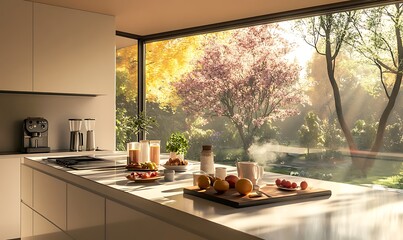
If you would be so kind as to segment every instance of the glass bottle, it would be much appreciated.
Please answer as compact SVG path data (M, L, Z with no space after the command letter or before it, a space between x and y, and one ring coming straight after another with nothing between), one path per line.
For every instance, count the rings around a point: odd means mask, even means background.
M214 163L214 156L212 150L212 146L210 145L203 145L202 148L200 159L200 170L205 172L209 175L214 176L214 170L215 172Z
M141 161L142 163L150 161L150 145L149 140L141 140L140 143L141 159Z
M158 166L160 163L160 140L150 140L150 161L156 163Z

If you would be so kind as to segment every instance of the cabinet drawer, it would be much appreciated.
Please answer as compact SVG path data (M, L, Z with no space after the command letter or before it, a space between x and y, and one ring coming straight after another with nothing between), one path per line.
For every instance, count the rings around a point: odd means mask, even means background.
M123 239L130 239L134 236L138 239L187 239L200 240L204 238L165 222L115 202L107 199L106 202L106 240Z
M77 240L84 239L82 240L91 239L105 239L105 198L70 184L67 184L67 233L75 239Z
M48 175L38 171L34 170L33 173L33 203L34 209L62 229L66 231L66 192L67 190L66 183L60 180Z
M73 239L60 229L56 226L40 215L34 211L33 216L33 229L34 239L37 240L47 240L51 239L64 240L71 240Z
M33 238L33 210L29 207L23 203L21 203L21 230L20 228L21 238L23 240L32 240Z

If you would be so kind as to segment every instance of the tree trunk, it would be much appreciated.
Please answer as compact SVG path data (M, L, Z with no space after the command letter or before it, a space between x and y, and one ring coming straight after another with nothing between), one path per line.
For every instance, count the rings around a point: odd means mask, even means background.
M243 126L238 124L235 124L235 125L237 129L243 144L243 148L244 152L242 157L245 158L241 160L249 160L249 154L248 150L251 145L251 143L250 139L246 136L245 135L243 128Z
M326 42L326 59L327 73L332 87L335 103L335 108L338 120L341 128L348 144L350 151L350 153L355 153L357 150L357 148L349 128L344 118L339 88L334 75L334 67L335 56L333 60L332 55L330 41L328 40ZM330 30L326 31L326 39L331 39L330 38Z
M330 29L326 29L326 55L325 53L326 59L327 73L332 87L335 103L335 108L338 120L343 133L348 144L353 167L361 171L361 174L365 175L364 169L365 163L365 158L359 157L357 155L357 146L355 142L351 133L350 129L347 124L344 117L341 99L339 88L335 78L335 63L336 55L332 57L332 51L330 41Z

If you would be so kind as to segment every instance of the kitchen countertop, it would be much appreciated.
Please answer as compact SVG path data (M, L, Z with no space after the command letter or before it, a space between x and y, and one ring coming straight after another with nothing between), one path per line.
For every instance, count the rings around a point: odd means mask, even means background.
M245 239L249 238L278 239L397 239L403 225L403 194L398 192L332 182L288 176L265 172L262 182L267 183L273 183L276 178L285 178L299 182L303 179L311 186L332 190L332 196L327 199L316 199L309 201L298 201L270 204L244 208L234 208L183 193L183 188L192 185L192 172L199 170L199 164L194 164L193 169L186 172L176 173L174 182L166 182L162 179L152 183L135 183L127 181L125 177L129 172L124 169L94 170L73 170L55 165L44 161L39 157L33 157L24 159L24 164L99 194L120 202L132 208L165 221L170 222L209 239L223 239L220 231L229 231L224 239ZM236 168L228 166L228 174L236 174ZM117 160L120 154L116 154L110 159Z

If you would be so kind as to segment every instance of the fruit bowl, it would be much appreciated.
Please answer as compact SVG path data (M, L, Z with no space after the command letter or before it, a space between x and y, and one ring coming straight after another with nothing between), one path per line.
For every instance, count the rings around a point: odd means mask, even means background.
M162 178L163 177L159 175L158 172L154 171L155 172L133 172L125 177L130 181L135 182L143 182L141 183L148 182L152 182L154 181Z
M168 164L162 165L162 166L167 169L172 170L179 171L177 172L182 171L186 171L190 169L191 169L193 164L189 163L186 165L166 165Z
M162 178L162 176L158 176L156 177L152 177L144 179L140 178L134 178L136 179L128 178L127 178L129 181L138 183L142 183L153 182L157 180Z

